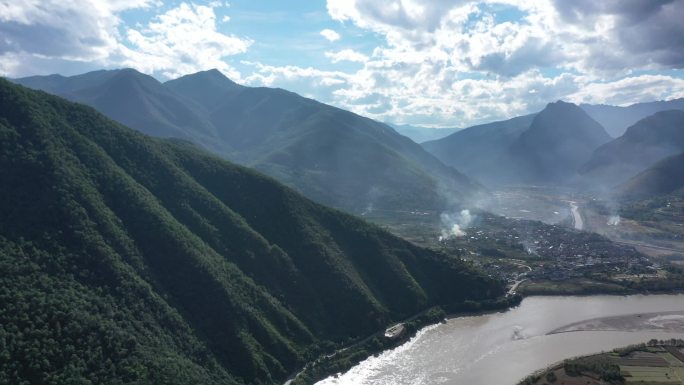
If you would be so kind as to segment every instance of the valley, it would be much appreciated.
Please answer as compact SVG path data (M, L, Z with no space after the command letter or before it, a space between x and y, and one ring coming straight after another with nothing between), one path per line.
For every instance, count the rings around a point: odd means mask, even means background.
M610 222L610 215L597 215L594 208L603 205L590 195L574 192L566 188L553 188L516 186L509 189L495 191L489 200L477 202L488 210L474 209L470 211L471 221L462 227L463 233L439 239L452 224L444 219L444 213L421 211L375 211L367 213L363 217L383 226L388 230L417 244L456 255L469 261L492 276L505 281L509 287L516 285L516 292L529 295L620 293L678 290L683 289L682 274L677 267L680 253L673 243L643 236L644 230L638 241L626 237L634 231L629 224L631 220L625 219L619 223ZM677 233L684 216L673 216L669 238L676 239L682 235ZM577 230L578 224L591 232ZM638 225L644 227L650 225L645 222Z
M172 354L186 373L175 381L241 382L311 384L337 373L351 376L373 358L404 350L449 318L456 320L532 312L524 304L546 295L551 302L540 305L545 309L574 295L629 295L679 292L684 286L682 225L684 200L678 179L668 178L679 165L677 157L667 158L628 182L624 196L610 195L574 184L582 160L563 149L572 167L526 168L517 184L485 186L446 165L403 137L389 134L378 163L385 163L389 148L419 162L405 169L414 176L391 175L382 189L360 179L339 184L329 184L334 173L347 173L359 163L335 164L313 194L309 182L290 188L253 170L231 164L222 157L246 160L247 155L213 149L221 158L180 137L152 138L110 120L90 108L3 81L0 85L2 134L7 143L1 171L10 188L3 190L2 246L6 251L4 263L16 274L6 277L3 291L29 291L35 299L46 295L42 288L28 289L40 280L66 281L70 287L56 294L62 310L80 291L85 301L107 309L116 305L124 318L142 304L118 285L141 285L152 293L142 299L164 309L144 316L153 320L150 328L175 343L159 345L159 340L146 338L125 322L111 327L139 342L109 366L115 371L130 371L129 355L144 366L162 365L155 354ZM389 128L337 110L330 118L326 107L279 91L243 89L215 73L207 72L181 79L169 89L192 93L197 81L220 84L216 92L262 93L284 99L308 118L321 113L335 125L348 118L375 132L370 138L352 137L346 150L365 151L358 141L377 141ZM511 142L517 152L504 155L520 167L534 166L530 153L554 154L539 139L549 140L554 113L583 120L587 134L582 146L591 141L598 149L607 136L590 134L598 125L575 105L558 102L541 113L516 120L515 130L528 121L534 128L523 141ZM12 293L1 319L13 329L21 322L14 313L27 317L53 317L54 306L22 312ZM331 197L322 190L344 187L346 203L336 202L351 213L327 208L300 195L324 202ZM89 74L98 78L141 81L153 88L163 87L131 71ZM97 348L97 344L70 337L51 337L84 353ZM263 150L262 139L287 149L291 142L280 143L279 134L264 134L247 146ZM274 177L287 183L289 173L298 168L288 162L280 164ZM25 254L37 270L28 274L17 260ZM662 312L671 298L678 307L679 297L653 297ZM42 190L37 211L22 203ZM245 116L237 130L265 123ZM214 100L197 93L195 100L214 110ZM153 382L173 383L161 372L152 372ZM98 362L97 380L113 378ZM175 317L184 330L168 326L163 317ZM56 221L31 227L47 213ZM128 306L109 304L108 296L128 301ZM512 340L526 339L524 332L515 326ZM621 334L619 341L631 343L638 334ZM87 365L81 363L73 379L88 373ZM23 353L26 344L14 341L10 348ZM400 183L403 178L415 178L426 185ZM305 143L321 139L307 130ZM159 249L145 240L167 243L167 248ZM374 168L366 178L385 173L382 168ZM36 333L44 333L48 325L35 325ZM101 256L96 263L88 259L90 252ZM43 371L60 372L51 362ZM85 332L96 337L105 332L99 329ZM308 156L330 159L313 150ZM374 191L371 202L366 194L357 191ZM594 347L605 346L605 340L596 340ZM111 343L122 347L122 336ZM224 310L213 315L214 305Z
M67 2L29 0L0 3L0 385L433 385L684 385L684 23L684 1L415 1L330 0L285 2L136 0L132 1L78 0Z

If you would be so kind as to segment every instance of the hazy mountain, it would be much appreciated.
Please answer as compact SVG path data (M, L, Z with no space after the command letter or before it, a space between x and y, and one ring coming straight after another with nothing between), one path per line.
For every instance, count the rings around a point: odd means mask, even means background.
M677 190L684 188L684 153L679 154L660 161L653 166L633 177L618 188L618 195L629 198L647 198L655 196L669 194Z
M275 384L327 346L369 333L430 306L481 299L502 294L504 288L459 260L414 246L356 218L314 203L271 179L208 154L194 146L145 136L118 124L87 107L0 80L0 253L0 337L0 376L7 383Z
M406 125L388 124L399 133L413 140L414 142L419 143L440 139L452 134L460 130L460 128L435 128Z
M588 179L604 185L608 187L612 187L623 182L664 158L684 151L684 111L678 110L660 112L641 120L629 128L622 137L613 140L597 149L588 162L583 166L581 171Z
M593 120L584 110L573 104L560 101L546 105L545 109L535 116L528 130L524 131L510 147L510 153L511 165L516 172L518 180L529 183L561 183L568 182L577 175L578 168L587 161L595 149L611 139L600 124Z
M28 77L14 80L15 82L32 88L46 91L72 100L90 105L111 118L150 135L162 137L175 137L193 141L203 146L216 151L225 150L225 145L215 141L216 132L210 121L204 116L202 110L165 87L154 78L131 69L96 71L71 77L65 77L58 75Z
M514 143L521 133L529 128L535 115L533 114L507 120L469 127L441 139L422 143L424 148L443 162L460 170L484 182L495 183L501 179L503 170L501 163L502 157L507 154L509 147Z
M457 168L478 179L490 184L521 183L547 183L572 182L580 165L587 161L595 148L611 139L601 126L576 105L560 101L548 105L540 113L518 117L504 121L471 127L439 140L424 143L423 147L444 162Z
M580 105L592 118L600 123L612 137L616 138L621 136L625 133L626 129L640 120L657 112L675 109L684 110L684 98L665 101L659 101L643 103L638 103L625 107L605 105L594 105L584 104Z
M236 84L216 70L201 72L161 84L154 79L131 70L100 71L71 78L54 76L19 79L19 83L46 90L93 106L108 116L143 132L162 137L177 137L190 140L226 158L258 169L297 189L317 201L358 212L370 207L394 209L412 207L429 209L444 207L446 200L458 200L479 191L479 187L459 172L443 164L409 139L398 134L388 126L343 110L329 106L281 89L244 87Z
M398 134L389 126L281 89L242 87L238 89L224 76L215 71L214 83L224 83L223 92L210 100L219 99L221 103L207 103L192 89L201 89L207 73L192 74L166 83L168 88L181 92L206 108L212 122L219 129L221 139L234 146L230 158L258 169L298 189L308 196L325 203L357 211L363 210L370 205L381 208L413 207L418 206L435 208L444 204L444 198L438 191L450 192L456 198L475 192L479 188L462 174L444 165L409 139Z

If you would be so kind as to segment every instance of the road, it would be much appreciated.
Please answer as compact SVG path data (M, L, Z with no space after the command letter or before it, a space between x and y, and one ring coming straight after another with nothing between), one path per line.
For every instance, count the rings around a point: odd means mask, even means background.
M509 295L513 295L521 283L525 282L528 279L521 279L523 280L516 281L513 285L509 290L507 294Z
M522 278L522 279L515 281L511 288L509 289L507 294L509 295L513 295L521 283L522 283L528 279L526 278ZM530 273L533 269L529 266L523 263L514 261L509 261L509 263L522 267L527 268Z
M571 212L572 212L574 224L575 229L580 230L584 229L583 228L583 220L581 216L579 210L579 206L575 203L577 202L570 201Z
M613 241L613 242L629 246L637 247L641 247L661 250L670 251L681 253L684 253L684 250L673 248L648 244L640 243L636 242L620 241Z

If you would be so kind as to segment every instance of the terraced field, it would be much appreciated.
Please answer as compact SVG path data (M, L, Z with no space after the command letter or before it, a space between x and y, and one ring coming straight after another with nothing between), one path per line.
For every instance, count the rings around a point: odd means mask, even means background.
M652 341L647 344L629 347L611 352L566 361L527 378L519 385L604 385L608 384L619 385L684 385L684 341L680 340L670 341Z

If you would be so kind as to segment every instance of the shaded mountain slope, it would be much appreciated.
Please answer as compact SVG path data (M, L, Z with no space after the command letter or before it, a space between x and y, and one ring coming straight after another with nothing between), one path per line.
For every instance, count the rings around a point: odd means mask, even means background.
M669 194L677 190L684 188L684 152L660 161L653 166L633 177L618 188L618 195L627 198L650 198L656 196Z
M432 305L482 299L502 294L503 287L454 258L416 247L360 220L314 203L269 178L209 155L191 145L147 137L110 121L89 108L0 80L0 234L0 262L4 273L0 279L0 332L2 338L0 372L11 383L110 383L187 384L276 383L326 346L362 336Z
M605 105L594 105L584 104L580 105L591 117L601 124L612 137L616 138L621 136L626 132L627 128L635 124L640 120L658 112L675 109L684 110L684 98L665 101L659 101L643 103L638 103L625 107Z
M201 109L167 89L155 79L131 69L98 71L70 77L64 77L57 75L29 77L15 80L19 84L59 95L71 100L87 104L113 119L149 135L163 137L174 137L192 141L211 150L220 151L225 147L214 140L216 132L210 121L204 117Z
M502 121L469 127L439 140L426 142L422 144L425 149L446 164L454 167L486 183L495 183L501 179L503 170L501 166L502 157L507 153L509 148L522 133L530 127L535 115L533 114Z
M413 208L438 209L453 201L481 192L480 186L455 170L443 164L409 139L398 134L388 126L280 89L242 87L215 70L201 72L161 84L148 76L129 70L101 71L70 78L55 76L18 79L19 83L58 94L93 106L111 118L151 135L162 137L174 137L189 140L226 158L263 171L320 202L360 213L368 207L396 209Z
M605 144L596 150L588 162L582 167L581 172L588 178L609 187L622 183L666 157L674 155L684 151L684 111L676 110L660 112L641 120L629 128L623 136Z
M298 189L318 201L356 211L363 211L369 206L384 208L410 207L437 208L444 206L448 200L457 200L479 192L479 186L457 171L444 165L409 139L398 134L389 126L281 89L239 87L218 72L211 72L214 89L223 90L210 99L203 98L202 92L193 92L201 87L209 73L205 72L183 77L164 83L170 88L189 97L206 108L214 125L219 128L222 139L234 146L229 158L254 167Z
M408 137L417 143L421 144L428 141L438 140L446 137L456 132L461 130L461 128L435 128L416 126L405 124L392 124L386 123L401 135Z
M587 161L595 149L610 140L610 137L600 125L576 105L559 101L550 104L542 111L534 117L529 129L523 132L509 149L511 162L518 180L529 183L566 183L576 176L579 167Z
M504 121L470 127L440 140L424 143L423 147L444 162L458 168L480 180L491 185L517 183L571 183L576 176L578 168L591 156L593 150L611 139L604 129L576 105L560 101L549 105L539 113L518 117Z

